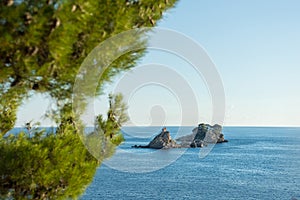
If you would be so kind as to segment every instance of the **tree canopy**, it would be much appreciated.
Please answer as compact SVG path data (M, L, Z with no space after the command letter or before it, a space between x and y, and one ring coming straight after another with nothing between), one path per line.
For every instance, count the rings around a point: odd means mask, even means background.
M78 132L83 131L74 125L71 100L74 82L81 64L87 55L101 42L119 33L134 28L154 26L162 16L163 12L175 5L176 0L34 0L2 0L0 4L0 133L0 198L17 199L58 199L75 198L82 193L92 179L96 169L102 161L112 155L116 146L122 142L123 138L120 132L121 125L126 121L125 106L120 95L111 95L109 99L110 105L106 118L100 115L95 118L95 129L84 138ZM36 92L49 94L56 102L57 107L53 112L58 126L55 132L38 129L31 130L30 135L23 131L17 134L3 137L15 124L17 110L24 100ZM145 52L141 50L137 52L124 54L107 68L104 74L97 82L97 94L101 93L103 83L110 81L117 73L134 67L137 61Z
M175 5L175 0L101 0L97 1L83 0L25 0L19 1L5 0L0 3L0 44L0 78L1 104L0 111L3 111L1 117L0 131L5 132L14 125L16 110L24 98L28 97L30 91L43 92L49 93L52 98L57 100L58 108L62 112L64 105L71 103L65 101L70 99L75 78L81 63L93 48L106 39L123 31L128 30L133 28L154 26L162 16L163 11ZM138 58L144 55L142 51L123 56L107 69L105 74L99 81L99 85L105 81L109 80L119 71L128 69L134 66ZM12 123L8 128L3 128L8 126L4 118L9 118Z

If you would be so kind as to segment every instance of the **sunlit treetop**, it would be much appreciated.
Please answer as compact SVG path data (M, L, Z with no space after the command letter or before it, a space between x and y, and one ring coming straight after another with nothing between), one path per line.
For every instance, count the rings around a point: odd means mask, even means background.
M32 91L47 93L54 99L68 101L72 93L72 89L78 69L83 61L93 48L103 41L121 32L134 28L154 26L166 10L174 6L176 0L99 0L95 1L87 0L9 0L5 0L0 3L0 89L1 106L0 110L8 110L2 106L4 105L13 112L9 115L12 119L16 109L22 100ZM134 67L138 59L143 55L144 51L123 55L107 69L99 82L99 92L104 81L109 81L116 73ZM14 105L9 105L7 99L15 99Z

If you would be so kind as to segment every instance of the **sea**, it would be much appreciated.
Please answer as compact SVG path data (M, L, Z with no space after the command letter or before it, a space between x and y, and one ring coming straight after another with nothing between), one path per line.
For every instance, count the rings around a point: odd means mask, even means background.
M111 158L103 162L97 171L93 181L87 188L85 192L80 198L81 200L114 199L180 199L231 200L235 199L290 200L300 200L300 128L294 127L224 127L223 132L228 143L210 145L204 148L174 149L159 150L130 148L131 146L147 144L154 136L160 132L161 127L126 127L122 129L125 137L125 141ZM167 127L173 138L191 133L193 127Z

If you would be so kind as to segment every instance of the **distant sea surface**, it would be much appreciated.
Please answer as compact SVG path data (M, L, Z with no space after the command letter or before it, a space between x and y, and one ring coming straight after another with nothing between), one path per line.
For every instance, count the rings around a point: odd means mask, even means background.
M100 166L97 171L93 181L88 187L80 200L115 199L183 199L228 200L232 199L291 200L300 200L300 128L290 127L224 127L223 132L229 143L216 144L204 158L199 158L200 153L205 149L177 149L159 150L130 148L134 145L146 145L156 135L160 132L161 127L124 127L122 130L126 140L117 150L115 155ZM173 138L192 133L193 127L167 127ZM15 128L10 133L26 132L25 128ZM46 128L47 132L55 131L55 128ZM140 161L136 162L137 154ZM93 130L89 128L88 132Z
M142 173L124 172L122 166L134 161L132 158L122 157L118 164L121 167L113 169L110 165L102 164L97 171L93 181L82 196L80 200L109 199L206 199L216 199L220 200L241 199L253 199L272 200L276 199L285 200L293 200L300 199L300 128L224 127L223 131L226 139L230 142L215 145L211 152L204 158L199 158L199 152L203 149L188 149L183 153L181 152L178 159L166 166L154 171ZM115 156L124 151L134 154L144 154L147 160L149 154L153 153L157 150L147 149L143 150L131 148L133 144L147 144L152 137L159 132L159 129L151 127L145 128L131 128L125 127L124 130L126 141L119 147ZM167 127L172 134L178 133L179 128L182 134L191 133L192 127ZM175 149L158 150L163 156L167 156L179 152ZM150 156L149 161L149 165L155 163ZM150 137L145 139L145 135Z

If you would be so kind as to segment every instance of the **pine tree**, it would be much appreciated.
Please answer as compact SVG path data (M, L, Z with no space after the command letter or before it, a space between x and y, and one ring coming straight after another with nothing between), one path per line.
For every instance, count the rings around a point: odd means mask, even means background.
M119 129L126 118L125 111L126 107L122 102L122 97L114 94L109 97L110 105L106 120L103 116L97 116L95 124L95 130L86 137L82 137L83 131L77 121L72 109L71 99L75 77L81 64L90 51L101 42L110 37L129 29L142 27L153 26L162 16L163 11L174 6L176 0L35 0L2 0L0 4L0 133L0 198L27 199L57 199L76 198L81 194L92 179L96 169L102 161L112 155L116 146L120 144L123 139ZM40 129L31 130L30 138L24 131L14 136L3 137L7 131L14 127L17 109L25 99L34 93L47 93L57 102L56 121L59 125L55 133L48 133ZM120 72L134 67L138 59L143 56L144 50L132 53L125 54L108 67L101 79L97 81L97 94L101 93L103 83L109 81Z
M6 105L11 113L15 113L21 101L34 91L39 92L49 93L52 98L57 100L58 112L64 110L57 121L60 122L61 118L66 114L70 98L72 93L72 88L80 65L91 50L101 42L112 36L129 29L143 27L154 26L158 19L162 18L162 12L171 7L174 6L175 0L101 0L94 1L88 0L74 0L70 1L60 0L26 0L20 1L6 0L0 2L0 44L0 99L9 99L12 92L18 94L15 99L22 99L11 105ZM141 51L130 54L124 55L108 68L99 83L99 91L104 81L109 81L117 73L135 66L137 59L143 55L144 51ZM0 127L4 127L1 121ZM0 112L5 108L1 108Z

